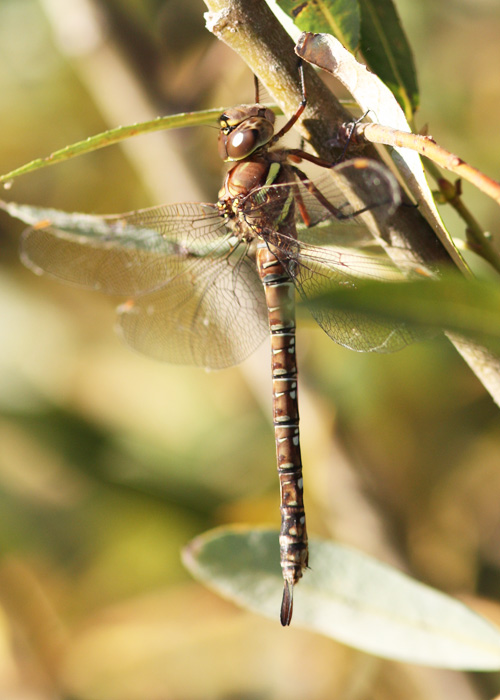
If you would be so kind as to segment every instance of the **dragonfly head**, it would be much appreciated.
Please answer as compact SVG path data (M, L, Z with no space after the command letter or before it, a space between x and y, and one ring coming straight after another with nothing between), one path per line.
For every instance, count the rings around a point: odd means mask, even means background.
M244 105L226 110L219 118L220 128L218 144L220 157L225 161L238 161L246 158L270 141L274 134L275 115L271 110L259 104L253 105Z

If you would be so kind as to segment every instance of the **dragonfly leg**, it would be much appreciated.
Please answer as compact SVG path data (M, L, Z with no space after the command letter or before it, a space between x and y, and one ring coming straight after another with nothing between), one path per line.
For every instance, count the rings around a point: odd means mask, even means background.
M341 219L342 215L339 209L334 206L322 193L313 182L309 180L305 174L299 169L293 166L292 167L293 171L302 182L306 188L325 208L329 212L337 219ZM307 221L303 216L304 222L307 226Z
M296 111L286 123L273 137L269 143L269 146L271 146L281 139L284 135L289 132L304 112L307 102L304 76L303 63L300 58L298 69L301 86L302 99Z

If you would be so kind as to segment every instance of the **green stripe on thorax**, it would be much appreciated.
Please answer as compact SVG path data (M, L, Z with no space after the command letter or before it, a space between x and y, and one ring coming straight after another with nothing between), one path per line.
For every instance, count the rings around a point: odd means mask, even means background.
M272 162L269 169L264 187L273 185L281 171L282 167L279 162ZM287 197L285 202L281 213L279 217L275 222L276 225L278 225L285 221L287 217L291 207L293 200L293 193L291 187L288 191Z

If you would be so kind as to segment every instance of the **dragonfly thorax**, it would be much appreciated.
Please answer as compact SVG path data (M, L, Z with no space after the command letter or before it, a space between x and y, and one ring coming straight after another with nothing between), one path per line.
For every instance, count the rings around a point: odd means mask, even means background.
M239 239L249 242L262 235L262 231L267 228L273 228L286 220L289 214L293 217L294 206L290 198L290 188L286 186L289 181L293 181L293 174L286 162L285 152L281 150L270 152L266 150L261 156L252 156L235 164L226 175L223 186L219 192L218 209L221 216L232 221L233 230ZM254 215L262 206L261 217Z
M219 118L220 128L218 145L220 157L225 161L238 161L246 158L270 141L274 134L275 115L271 110L259 104L243 105L225 111Z
M231 168L226 175L223 186L219 192L219 200L227 201L245 196L257 187L263 186L266 182L268 176L271 160L267 158L254 157L238 163Z

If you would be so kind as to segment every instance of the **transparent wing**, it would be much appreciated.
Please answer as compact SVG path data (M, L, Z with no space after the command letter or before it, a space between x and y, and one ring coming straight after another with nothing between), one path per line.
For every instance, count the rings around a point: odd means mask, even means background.
M103 217L69 213L53 210L43 210L44 217L38 216L37 223L23 234L21 241L21 258L27 266L38 274L46 273L58 279L83 287L117 295L133 295L158 288L186 267L187 260L194 264L203 255L221 256L228 247L227 239L230 234L213 204L185 203L155 207L120 215Z
M213 204L184 203L157 207L115 216L99 217L44 210L45 217L32 215L38 223L22 235L22 260L37 273L45 272L63 281L112 294L130 296L131 300L120 308L120 329L126 342L139 351L159 359L179 364L195 364L216 369L239 363L254 350L267 334L267 315L263 290L254 262L248 253L248 246L237 243Z
M349 286L355 295L357 281L364 278L378 279L386 282L405 279L403 274L379 248L375 254L369 250L376 242L373 232L375 223L383 221L394 211L400 200L399 190L393 176L383 167L374 162L358 159L335 167L315 180L300 180L266 187L252 194L253 204L247 202L249 226L260 228L259 232L295 283L296 288L305 302L337 285ZM320 310L311 307L312 316L331 338L341 345L357 351L393 352L418 339L407 326L388 323L360 313L352 313L334 309ZM284 204L290 193L294 196L287 218L283 218Z
M119 307L121 332L126 342L136 349L159 360L181 364L193 364L214 369L219 369L239 363L252 353L268 334L267 311L262 283L258 277L254 260L245 254L241 256L236 253L214 261L201 259L194 269L189 269L185 274L181 272L160 289L150 294L141 295Z
M374 243L373 224L387 219L399 205L401 200L399 188L395 179L385 166L366 159L355 159L329 169L322 169L320 178L299 180L296 169L289 168L289 178L284 182L256 189L246 198L243 208L249 226L259 228L259 222L265 222L266 232L277 231L283 220L283 212L290 194L295 199L294 218L302 242L320 246L337 245L353 247Z
M371 256L354 255L347 251L330 251L328 255L324 255L323 251L320 259L314 257L314 248L302 247L298 258L284 254L282 249L278 251L270 246L291 277L300 295L307 304L308 300L327 292L335 285L349 286L354 296L358 290L353 278L372 277L385 282L404 279L389 261ZM309 306L311 313L317 322L332 339L345 347L362 352L394 352L419 339L413 330L403 324L391 323L360 312L351 312L333 308L327 309L319 309ZM295 261L300 259L300 265Z

